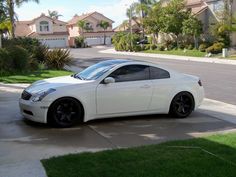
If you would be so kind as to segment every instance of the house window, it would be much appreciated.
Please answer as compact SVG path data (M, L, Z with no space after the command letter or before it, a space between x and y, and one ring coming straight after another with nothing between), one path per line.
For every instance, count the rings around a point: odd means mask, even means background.
M93 27L91 23L87 22L86 25L85 29L88 31L93 31Z
M49 23L46 21L41 21L40 24L40 32L48 32L49 30Z

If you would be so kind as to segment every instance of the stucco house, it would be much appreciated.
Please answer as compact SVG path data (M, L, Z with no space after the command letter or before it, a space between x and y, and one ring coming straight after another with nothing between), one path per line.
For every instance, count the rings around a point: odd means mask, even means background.
M93 12L91 13L83 14L79 16L80 15L75 15L72 19L68 21L67 26L67 27L69 34L69 45L74 47L75 43L74 41L77 36L79 36L83 35L85 38L86 43L90 46L95 45L100 45L104 43L104 34L105 32L106 39L106 43L107 45L111 44L111 38L114 33L113 29L112 28L112 24L115 22L110 19L106 17L102 14L97 12ZM78 21L82 21L81 20L85 21L87 26L87 30L84 31L82 35L82 30L77 26ZM105 21L107 21L109 23L109 27L105 31L98 25L102 20Z
M193 15L195 15L202 23L203 24L203 28L204 36L207 37L209 36L209 30L210 26L215 24L218 19L219 21L218 17L219 11L223 9L224 4L224 0L186 0L186 9L190 9ZM165 40L169 40L174 39L172 35L160 33L159 36L158 42L160 43L164 41ZM114 29L116 33L117 32L124 31L128 31L129 26L125 26L121 25ZM231 44L236 47L236 33L233 33L231 37ZM236 9L236 1L233 1L232 8L232 14L235 15ZM133 25L136 31L141 31L141 28L133 23L131 24ZM171 1L169 0L162 0L163 6L164 6Z
M29 21L17 21L15 27L15 33L16 37L30 37L39 39L42 43L47 45L51 48L56 48L60 47L61 48L68 47L69 45L68 41L69 35L66 25L68 23L55 19L49 17L44 14L41 14L40 16Z

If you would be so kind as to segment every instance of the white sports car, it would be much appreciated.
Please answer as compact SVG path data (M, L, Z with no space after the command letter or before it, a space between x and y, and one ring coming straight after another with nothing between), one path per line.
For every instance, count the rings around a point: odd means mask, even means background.
M102 118L140 115L151 114L170 114L175 117L182 118L189 116L202 102L204 97L204 90L200 79L197 77L176 72L152 63L117 59L104 61L91 66L79 73L71 76L60 77L42 80L34 83L23 91L22 95L19 102L21 111L24 117L33 121L44 123L49 123L55 126L62 127L70 127L81 121L85 122L93 119Z

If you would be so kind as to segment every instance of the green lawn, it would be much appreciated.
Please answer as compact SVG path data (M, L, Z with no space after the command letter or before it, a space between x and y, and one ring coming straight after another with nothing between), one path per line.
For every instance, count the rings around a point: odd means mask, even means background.
M145 53L163 54L174 55L185 56L200 57L205 57L206 53L205 52L201 52L198 50L186 50L186 52L183 51L185 50L173 50L167 51L151 50L142 51Z
M205 138L192 139L188 140L167 142L162 144L133 148L105 151L94 153L86 153L57 157L45 160L41 160L49 177L236 177L236 133L230 133L232 134L216 135Z
M61 76L70 75L72 74L72 72L61 70L38 70L40 71L36 71L27 73L20 73L14 74L7 76L0 76L0 82L9 83L32 83L38 80L40 80L48 78Z

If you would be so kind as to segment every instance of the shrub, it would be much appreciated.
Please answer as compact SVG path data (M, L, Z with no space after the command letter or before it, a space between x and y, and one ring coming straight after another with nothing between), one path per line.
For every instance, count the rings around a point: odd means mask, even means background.
M75 61L71 58L70 53L70 52L67 48L66 50L64 49L53 49L48 51L46 57L47 55L47 58L45 62L45 64L49 67L47 68L54 69L62 69L67 65L69 66L73 64L74 62Z
M78 37L76 37L75 40L75 47L77 48L81 48L85 47L85 41L84 37L80 36Z
M29 63L31 59L33 59L29 52L25 49L23 47L16 45L18 46L11 46L11 47L7 49L9 53L9 55L13 61L13 69L17 71L25 71L31 69Z
M184 43L180 43L178 46L178 48L183 50L183 49L187 48L186 47Z
M33 54L33 58L34 58L39 62L44 62L46 59L46 55L49 49L48 46L44 45L41 45L37 47L34 47Z
M9 53L6 49L2 48L0 48L0 75L9 74L13 68L13 61L9 54Z
M45 61L46 57L45 55L48 49L48 47L40 43L40 41L38 39L26 37L16 37L18 38L10 39L4 39L3 42L3 46L6 48L11 48L13 46L20 46L28 51L32 57L33 58L34 58L39 62Z
M123 32L119 32L121 33L117 33L113 36L112 41L116 50L121 51L132 51L136 49L137 43L140 40L140 36L136 34L133 34L131 38L131 35ZM131 45L132 42L132 47Z
M154 44L151 44L150 47L151 50L154 50L158 47Z
M133 50L136 52L138 52L142 50L142 47L140 45L136 45L136 47L135 45Z
M224 43L218 42L215 43L211 46L206 49L207 54L208 53L217 54L222 52L222 50L224 47L225 46Z
M165 46L164 45L160 45L158 48L159 51L164 51L165 50Z
M202 43L201 45L200 43L199 50L199 51L204 52L206 52L206 50L208 46L206 43Z
M189 44L187 48L189 50L193 50L194 49L194 45L190 44Z

